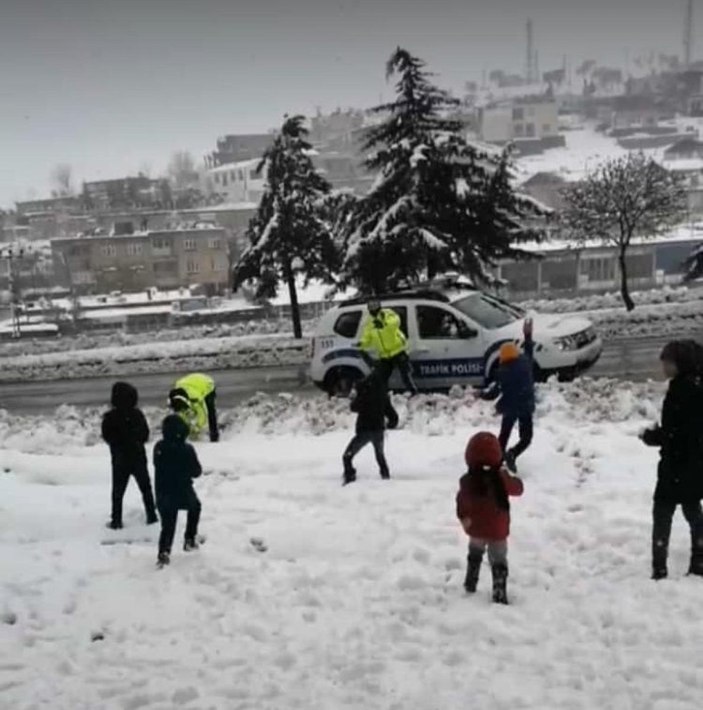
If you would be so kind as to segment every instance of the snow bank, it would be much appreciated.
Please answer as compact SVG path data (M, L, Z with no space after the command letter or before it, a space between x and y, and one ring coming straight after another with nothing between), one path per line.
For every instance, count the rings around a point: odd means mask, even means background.
M0 421L4 473L0 473L0 556L2 560L0 686L6 707L71 709L267 708L425 710L470 704L479 710L630 708L661 710L698 707L703 684L698 661L703 635L697 619L703 580L685 577L689 535L677 518L671 548L671 579L657 584L648 579L651 494L657 457L634 437L662 396L660 386L590 383L585 387L555 385L542 390L535 443L521 462L527 493L513 504L509 589L513 605L500 609L489 603L490 571L484 566L477 596L468 599L461 590L467 544L454 518L454 495L468 435L479 428L497 426L489 406L473 406L464 396L398 401L405 428L386 436L393 481L378 481L371 451L358 456L359 482L340 488L340 455L349 435L349 420L340 403L306 404L291 398L260 399L246 412L231 412L222 443L197 445L208 473L197 483L207 541L199 553L185 555L176 547L170 569L154 570L157 530L145 527L134 486L127 492L125 531L104 531L109 495L108 452L96 443L94 414L62 412L60 417ZM43 427L43 449L34 449L36 427ZM314 411L325 424L315 438ZM282 427L266 422L278 413ZM437 413L446 429L435 427Z

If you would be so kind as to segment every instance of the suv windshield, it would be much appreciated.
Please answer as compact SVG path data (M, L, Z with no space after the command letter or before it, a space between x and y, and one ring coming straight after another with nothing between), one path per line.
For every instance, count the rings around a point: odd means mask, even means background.
M524 313L521 309L497 298L480 293L475 293L454 301L452 305L467 316L486 329L495 329L503 327L523 317Z

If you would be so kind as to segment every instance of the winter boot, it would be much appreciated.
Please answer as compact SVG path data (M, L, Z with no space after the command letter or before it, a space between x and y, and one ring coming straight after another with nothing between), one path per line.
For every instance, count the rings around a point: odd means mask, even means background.
M157 562L157 567L162 568L170 563L170 556L169 552L162 551L158 553Z
M385 468L380 470L380 475L381 479L385 480L389 480L390 478L390 474L389 469Z
M668 574L667 564L668 552L668 543L662 540L654 540L652 547L652 571L651 580L659 580L667 578Z
M698 533L691 531L691 555L690 564L688 572L688 575L703 576L703 530Z
M123 529L123 523L120 521L111 520L105 526L109 529L115 530L119 530Z
M343 486L345 486L356 481L356 472L354 468L350 467L345 467L343 478Z
M196 538L192 537L193 538L185 538L184 542L184 546L183 548L186 553L191 551L198 550L200 546Z
M152 525L158 523L159 521L156 513L152 511L153 512L151 512L147 514L146 523L148 525Z
M508 569L507 565L497 564L492 566L493 586L493 592L492 599L494 603L503 604L508 605L507 590L507 585Z
M468 556L468 563L466 577L464 583L464 588L467 593L475 593L476 591L479 578L481 564L482 564L483 553L471 551Z
M508 450L505 454L504 459L505 464L508 469L513 475L517 475L517 467L516 458L512 450Z

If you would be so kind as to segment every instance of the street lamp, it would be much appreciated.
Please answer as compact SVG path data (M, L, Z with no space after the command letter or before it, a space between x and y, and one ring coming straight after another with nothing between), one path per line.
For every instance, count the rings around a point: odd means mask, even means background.
M8 264L8 284L11 300L10 306L12 325L12 338L21 338L21 323L20 319L21 307L21 296L18 286L16 291L14 268L14 261L25 258L25 249L11 246L4 249L0 250L0 257L6 260Z

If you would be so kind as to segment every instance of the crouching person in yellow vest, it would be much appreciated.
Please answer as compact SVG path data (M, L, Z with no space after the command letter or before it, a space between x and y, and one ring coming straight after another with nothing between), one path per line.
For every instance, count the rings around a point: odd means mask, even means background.
M176 413L188 424L191 438L195 439L199 437L203 430L208 426L210 441L215 442L219 441L219 433L216 409L216 395L215 382L210 376L199 373L192 373L177 380L169 394L169 404L172 410Z
M359 346L366 353L375 352L378 359L376 367L387 383L394 369L398 368L406 389L414 395L418 392L412 376L412 368L408 353L407 336L401 331L401 320L397 313L391 309L384 309L378 299L370 299L367 304L369 315L364 325Z

